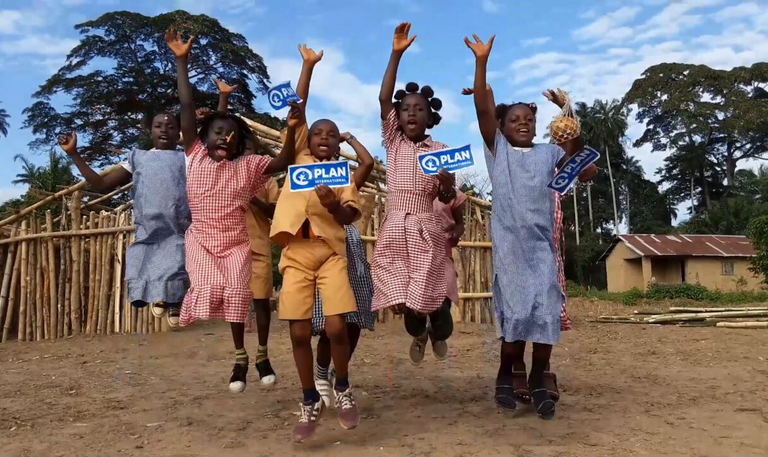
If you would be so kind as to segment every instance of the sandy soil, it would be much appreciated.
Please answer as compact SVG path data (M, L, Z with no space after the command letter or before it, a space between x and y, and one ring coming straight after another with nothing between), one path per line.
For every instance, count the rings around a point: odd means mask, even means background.
M227 387L233 355L227 326L221 323L208 323L171 334L72 339L64 341L0 345L0 455L530 455L767 455L768 451L768 335L765 331L591 324L586 320L598 314L627 311L604 303L575 302L570 307L576 326L556 348L553 362L563 392L555 421L540 421L530 409L523 408L513 415L498 413L491 399L497 364L497 349L491 329L457 325L447 362L436 362L429 353L421 367L412 367L407 358L408 337L397 321L364 335L351 372L363 418L360 428L344 432L331 410L324 419L316 439L296 446L290 440L300 394L285 324L273 324L272 362L278 372L278 384L268 391L259 387L252 368L249 388L241 395L230 394ZM248 348L255 348L255 334L247 339Z

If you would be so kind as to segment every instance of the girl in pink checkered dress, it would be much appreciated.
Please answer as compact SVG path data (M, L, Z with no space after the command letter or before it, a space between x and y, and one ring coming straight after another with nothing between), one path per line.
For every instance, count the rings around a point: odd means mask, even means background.
M245 223L245 212L251 199L265 186L269 174L285 170L294 158L293 130L301 117L300 108L294 104L288 119L288 139L278 157L273 159L262 155L244 155L246 144L251 135L250 130L239 117L223 112L215 112L203 118L198 132L195 106L187 68L188 58L193 39L182 40L180 33L170 30L164 38L176 58L179 97L181 108L181 128L187 160L187 191L192 221L185 235L186 266L190 279L190 286L182 305L180 324L185 326L199 319L220 318L230 322L235 349L236 359L229 385L231 392L241 392L245 389L248 366L248 356L244 348L245 325L252 296L249 287L251 271L250 244Z
M428 85L420 89L416 83L408 83L405 90L394 91L399 62L404 52L414 42L415 36L409 37L410 23L402 23L395 28L391 57L383 79L379 96L381 111L383 145L386 150L387 180L387 213L379 232L372 263L372 276L374 287L372 311L390 308L397 314L404 313L405 329L415 338L423 338L428 332L446 339L451 335L446 329L451 318L450 309L443 304L447 291L445 272L445 239L441 219L433 210L433 201L437 198L446 204L456 197L454 177L443 170L436 176L428 176L421 171L416 156L425 152L444 149L448 146L434 140L425 132L438 124L442 117L437 113L443 105ZM412 357L414 363L420 362Z

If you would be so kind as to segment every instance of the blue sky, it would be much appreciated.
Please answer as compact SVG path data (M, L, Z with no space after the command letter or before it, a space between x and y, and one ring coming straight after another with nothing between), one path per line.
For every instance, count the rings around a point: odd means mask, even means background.
M662 62L687 62L727 68L763 60L768 56L768 0L544 0L536 2L493 0L442 1L432 0L283 0L166 0L162 1L76 0L0 0L0 102L12 117L8 138L0 138L0 201L22 194L24 187L10 184L20 167L11 158L18 153L29 154L35 162L43 162L44 156L30 154L26 145L33 138L29 130L21 129L23 109L32 103L31 95L64 61L66 54L79 41L73 25L110 11L126 9L152 15L180 8L217 17L227 28L244 34L253 48L265 58L272 81L297 80L301 63L296 47L299 42L326 51L323 61L316 67L308 111L309 118L328 117L357 136L376 154L382 154L378 130L378 87L389 55L393 28L400 21L410 21L418 38L401 63L399 85L409 81L432 85L444 103L442 123L432 133L437 140L456 146L471 143L476 152L482 151L471 99L462 96L459 89L471 85L474 58L462 41L464 35L478 34L482 38L497 35L489 66L489 77L498 101L533 101L539 103L539 140L556 110L539 93L549 87L561 87L571 92L574 100L621 97L646 67ZM641 148L630 151L640 160L650 178L663 159L663 155ZM633 122L629 134L636 139L643 127ZM480 153L476 173L485 174ZM263 98L256 103L263 110L269 109Z

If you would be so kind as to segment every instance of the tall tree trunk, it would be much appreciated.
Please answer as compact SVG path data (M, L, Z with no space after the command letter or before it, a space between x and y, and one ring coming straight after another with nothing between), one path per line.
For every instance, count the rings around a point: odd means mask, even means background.
M632 234L631 215L631 209L630 188L628 183L625 183L626 205L626 215L628 230L628 234Z
M594 228L593 211L592 202L591 187L591 183L587 184L588 207L589 212L590 230L591 233L594 233Z
M699 175L702 183L702 190L704 202L707 210L712 210L712 202L710 197L709 186L703 167L701 167L699 171Z
M605 150L606 154L606 159L609 177L611 188L612 201L614 214L614 222L615 226L614 230L616 235L620 235L619 226L619 220L617 206L615 191L615 187L612 172L609 150L606 146Z
M694 198L695 193L694 184L694 176L692 172L690 182L690 193L691 209L692 215L696 215L695 200L695 196Z
M578 183L576 183L573 188L574 208L574 222L576 241L577 247L580 243L579 228L578 209L578 205L577 190Z

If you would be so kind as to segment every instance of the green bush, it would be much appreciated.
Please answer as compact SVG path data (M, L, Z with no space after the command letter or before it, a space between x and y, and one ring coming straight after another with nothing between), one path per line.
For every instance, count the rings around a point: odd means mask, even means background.
M747 291L725 292L718 290L711 290L699 284L650 284L645 294L640 289L634 288L626 292L612 293L602 290L582 288L569 281L566 285L566 292L568 297L610 301L622 303L627 306L634 306L643 301L653 302L664 301L678 301L683 300L707 303L715 305L732 305L750 303L768 302L768 291L753 292Z

